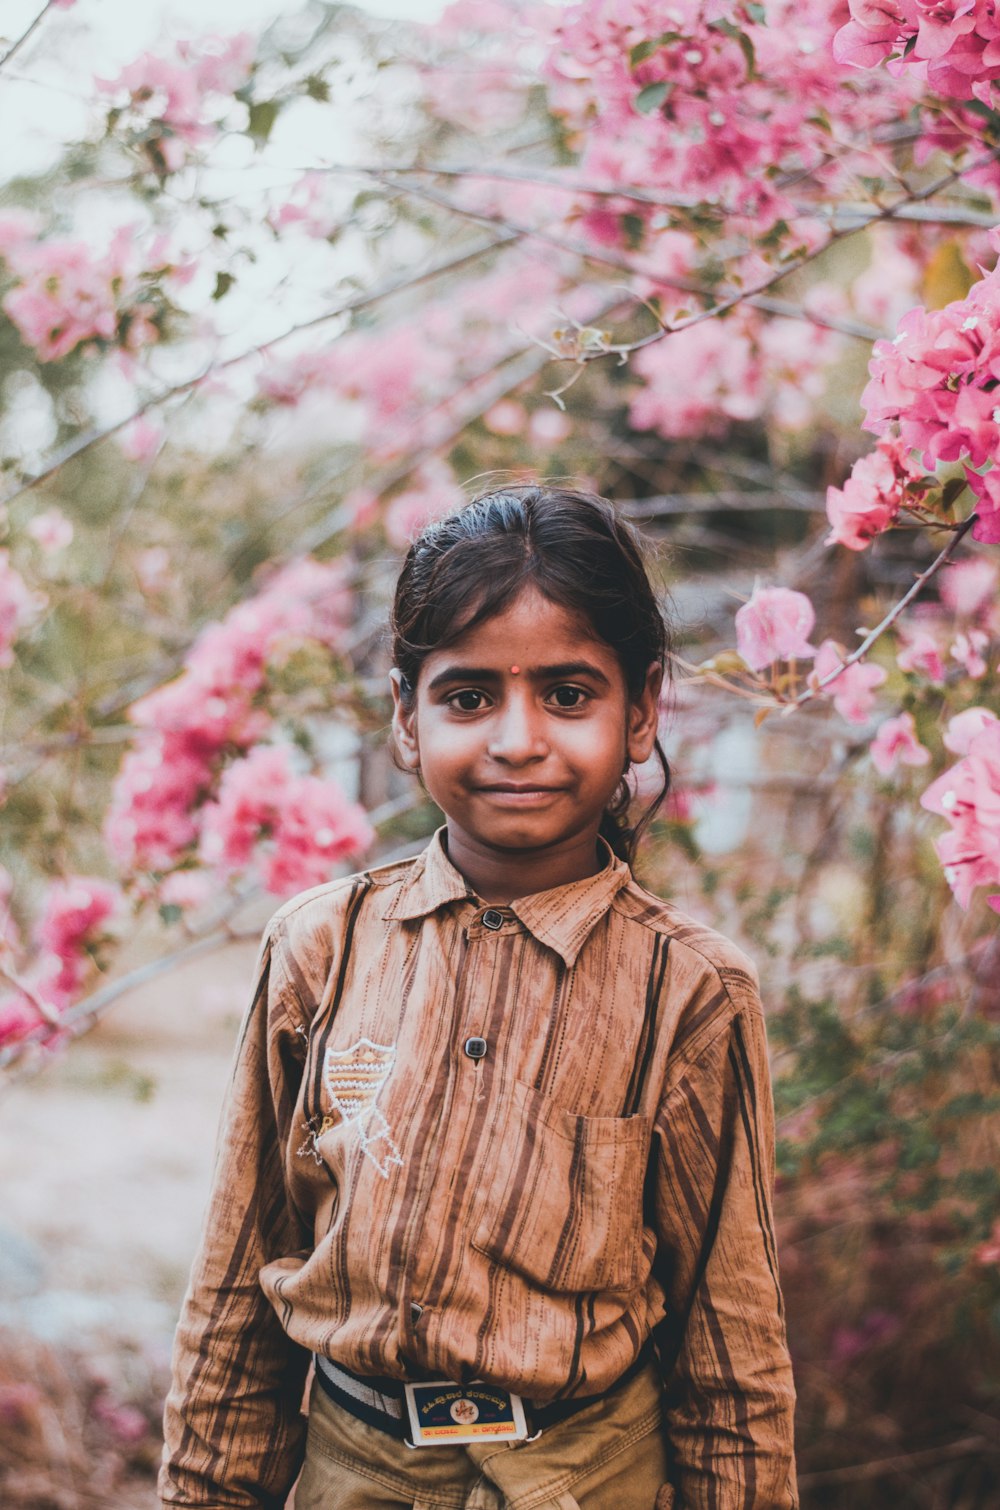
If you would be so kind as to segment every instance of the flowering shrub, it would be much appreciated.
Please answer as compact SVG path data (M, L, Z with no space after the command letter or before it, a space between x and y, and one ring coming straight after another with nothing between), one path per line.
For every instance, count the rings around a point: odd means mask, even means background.
M919 513L928 488L914 494L911 483L921 484L908 453L917 453L925 470L941 462L963 461L965 480L974 497L977 517L972 536L986 543L1000 543L1000 495L990 466L1000 452L1000 410L995 401L997 342L1000 329L1000 273L986 274L963 300L955 300L936 312L917 307L903 317L894 341L876 341L870 369L871 378L862 396L867 428L884 437L891 431L899 440L882 441L876 459L862 458L846 488L850 505L833 489L831 515L836 539L846 506L858 513L865 506L858 549L894 519L903 505Z
M106 826L107 842L114 856L128 869L168 870L192 847L200 831L202 806L212 792L226 758L249 750L273 728L273 718L259 699L264 689L269 666L301 641L312 641L331 651L342 642L349 606L341 569L304 559L277 573L257 597L237 606L222 622L207 627L196 641L182 676L133 705L130 716L140 732L117 777Z
M937 778L921 796L921 805L947 819L951 829L934 841L948 882L961 906L968 907L975 886L1000 884L1000 720L987 709L970 709L949 722L949 748L963 756L956 765ZM1000 912L1000 893L987 897L989 905Z
M344 6L283 14L260 34L158 44L97 86L97 123L45 177L6 183L0 225L1 464L0 647L5 709L0 764L5 880L0 911L0 1061L13 1072L67 1043L136 981L117 945L163 951L156 970L257 926L243 910L422 839L438 816L388 763L384 605L400 554L416 529L459 501L462 478L572 475L608 494L669 547L655 567L678 592L677 664L666 731L680 786L645 846L649 881L744 940L762 965L776 1043L789 1281L809 1462L848 1474L850 1510L871 1510L909 1488L850 1472L925 1443L940 1397L918 1418L886 1381L933 1376L981 1420L991 1355L959 1356L958 1294L981 1342L997 1301L994 1218L1000 1190L987 1149L996 956L1000 455L993 223L1000 219L991 7L727 0L577 4L458 0L434 28L385 27ZM87 87L55 4L31 32L76 94ZM980 1510L997 1496L948 1482L933 1493ZM94 1420L129 1436L117 1401L97 1397ZM850 471L863 411L876 442Z

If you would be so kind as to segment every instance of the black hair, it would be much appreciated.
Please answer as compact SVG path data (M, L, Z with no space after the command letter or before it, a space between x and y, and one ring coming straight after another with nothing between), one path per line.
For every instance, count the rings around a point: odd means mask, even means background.
M668 626L649 579L638 534L604 497L580 490L532 484L504 487L481 494L456 512L426 527L409 548L398 580L391 618L393 660L401 675L400 691L404 709L413 705L420 668L427 656L505 609L525 587L532 586L550 601L587 619L595 635L616 652L631 699L642 694L651 662L666 668L669 646ZM668 794L671 768L658 738L654 747L662 772L661 786L634 825L628 821L632 794L625 774L601 821L600 832L617 855L631 864L639 838Z

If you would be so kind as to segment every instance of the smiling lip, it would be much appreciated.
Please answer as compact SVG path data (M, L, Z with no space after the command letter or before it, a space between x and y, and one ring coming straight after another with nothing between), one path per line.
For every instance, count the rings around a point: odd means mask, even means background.
M493 797L512 804L525 804L547 800L562 790L556 787L522 786L507 784L497 784L480 788L481 792Z

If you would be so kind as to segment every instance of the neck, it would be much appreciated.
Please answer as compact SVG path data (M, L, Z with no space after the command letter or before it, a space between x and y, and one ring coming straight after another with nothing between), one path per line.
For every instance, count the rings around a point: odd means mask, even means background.
M485 845L466 833L449 825L446 842L446 851L451 862L483 902L504 906L514 899L587 878L604 868L605 860L597 845L597 832L588 831L565 841L558 846L541 849L495 849Z

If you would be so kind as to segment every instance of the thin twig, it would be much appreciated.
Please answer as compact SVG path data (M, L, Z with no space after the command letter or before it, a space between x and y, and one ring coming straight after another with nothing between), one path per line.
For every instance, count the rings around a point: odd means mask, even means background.
M46 1002L32 986L6 967L0 965L0 980L6 981L8 985L23 994L46 1021L52 1025L59 1025L60 1017L58 1013L50 1004Z
M47 0L47 2L22 34L7 50L0 59L0 69L4 68L24 46L39 26L47 13L52 7L52 0Z
M438 262L421 272L387 282L316 316L292 326L280 334L221 361L211 363L196 375L156 393L114 424L88 433L65 446L45 468L28 478L15 490L0 501L0 506L5 506L51 477L70 461L93 446L113 436L135 420L174 397L188 393L219 373L229 370L254 356L264 354L293 336L317 327L334 319L356 313L397 293L419 286L518 239L517 232L511 232L481 243L457 256Z
M792 700L789 706L799 706L813 699L840 676L844 670L860 661L872 646L891 626L942 566L949 561L963 538L978 520L978 515L974 512L955 529L950 541L926 570L917 577L909 590L893 607L873 630L868 633L857 648L846 657L840 665L800 693Z

